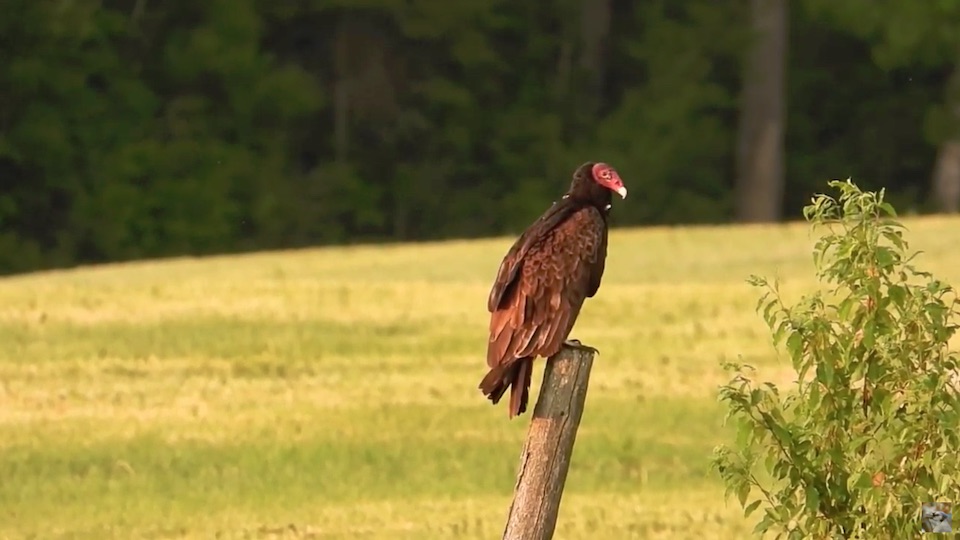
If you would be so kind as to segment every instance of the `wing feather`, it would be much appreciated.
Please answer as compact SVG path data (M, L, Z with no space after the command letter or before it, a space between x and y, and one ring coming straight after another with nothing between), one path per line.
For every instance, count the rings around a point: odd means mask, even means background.
M607 252L608 229L604 225L600 238L600 243L594 260L590 262L590 282L586 297L593 297L599 289L605 269L605 263Z
M559 224L565 220L576 208L567 198L555 203L517 239L503 259L498 269L494 284L488 297L488 311L495 312L514 284L523 261L529 251Z
M511 363L517 359L535 356L549 357L559 351L576 321L585 298L595 293L603 272L603 260L606 254L606 223L599 211L592 207L581 207L568 215L567 219L540 233L539 239L524 246L522 237L510 251L523 256L519 258L509 256L501 266L497 281L489 299L492 313L488 363L491 367Z

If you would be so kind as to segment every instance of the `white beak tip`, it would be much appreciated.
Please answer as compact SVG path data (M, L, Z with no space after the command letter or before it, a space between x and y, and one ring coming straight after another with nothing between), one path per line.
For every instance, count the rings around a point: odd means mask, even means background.
M624 186L620 186L616 191L621 197L623 199L625 199L627 194L627 190Z

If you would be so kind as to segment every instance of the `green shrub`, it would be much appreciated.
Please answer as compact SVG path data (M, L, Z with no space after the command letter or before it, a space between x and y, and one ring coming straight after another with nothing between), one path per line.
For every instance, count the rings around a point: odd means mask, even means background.
M917 254L910 251L892 205L883 201L884 192L865 192L849 181L828 184L841 192L838 199L818 194L803 213L819 236L812 254L822 288L789 307L781 298L777 285L752 275L749 282L765 291L757 306L772 333L776 345L785 347L797 376L795 386L784 392L771 383L752 380L750 365L724 364L735 376L719 393L738 429L735 447L718 446L712 463L724 480L728 495L736 494L747 516L761 507L764 514L754 531L775 533L776 538L914 538L919 530L921 502L956 501L960 487L958 472L958 356L948 350L948 341L956 330L957 298L951 287L910 264Z

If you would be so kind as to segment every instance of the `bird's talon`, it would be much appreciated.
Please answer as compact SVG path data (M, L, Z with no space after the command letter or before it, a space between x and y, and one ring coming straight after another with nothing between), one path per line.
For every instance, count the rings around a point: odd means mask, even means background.
M565 340L564 345L568 347L589 352L599 356L599 351L595 348L588 345L584 345L577 339L570 339L566 341Z

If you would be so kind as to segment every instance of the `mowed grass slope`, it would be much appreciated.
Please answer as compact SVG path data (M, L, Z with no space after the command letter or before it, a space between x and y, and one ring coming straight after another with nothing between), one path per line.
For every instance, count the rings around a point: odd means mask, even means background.
M349 538L394 539L499 538L514 484L516 464L530 415L508 422L505 404L492 408L475 387L485 372L486 297L493 275L512 239L336 249L130 264L0 279L0 538ZM791 381L788 362L779 359L754 308L758 293L743 282L751 272L779 278L792 299L815 287L809 253L813 243L804 224L784 226L619 230L612 233L606 276L598 296L588 301L572 336L600 349L562 505L556 538L745 538L752 528L708 468L712 446L727 439L715 388L727 379L718 362L741 357L778 383ZM918 264L960 285L960 219L908 220L912 245L925 251Z

